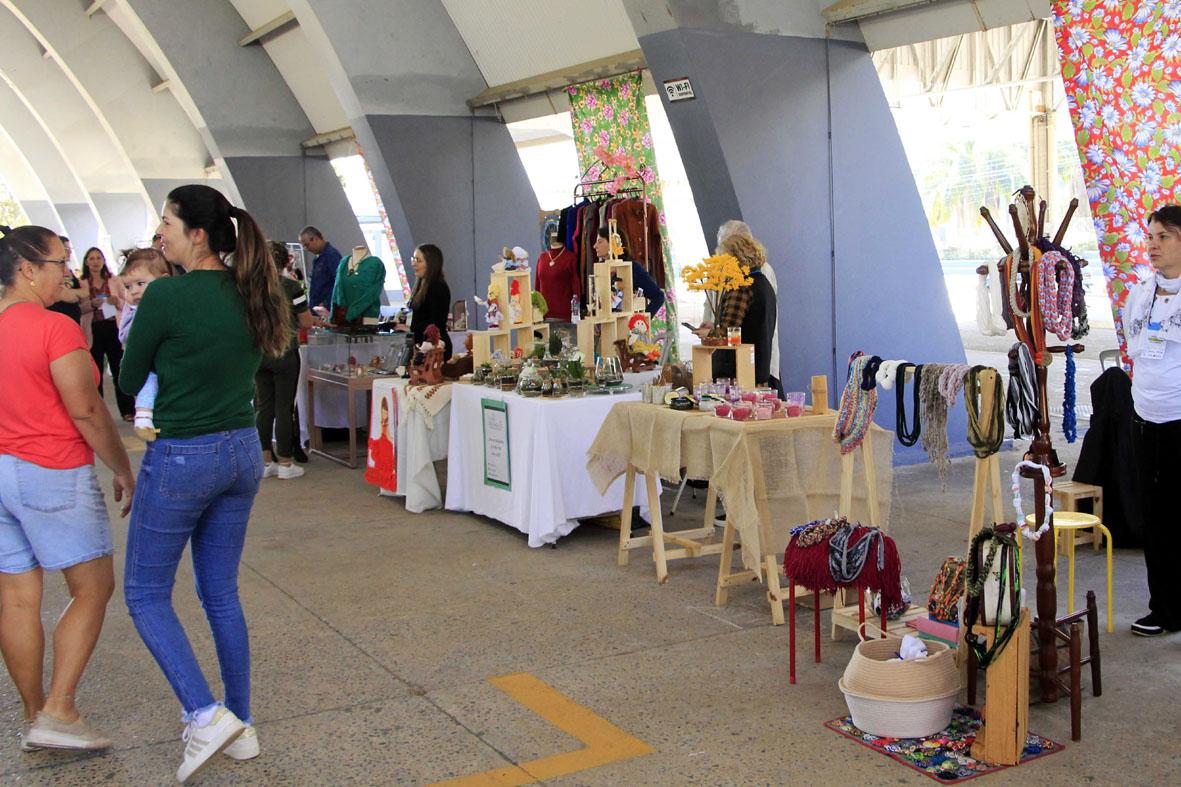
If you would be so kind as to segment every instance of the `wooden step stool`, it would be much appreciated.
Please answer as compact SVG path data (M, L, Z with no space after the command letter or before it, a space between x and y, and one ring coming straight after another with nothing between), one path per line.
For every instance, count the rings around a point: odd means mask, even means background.
M1072 481L1062 481L1054 484L1053 491L1055 511L1078 512L1078 500L1092 500L1092 512L1101 523L1103 519L1103 490L1101 486ZM1089 532L1093 551L1098 551L1102 544L1104 534L1096 527ZM1076 533L1071 533L1068 538L1061 539L1059 543L1060 554L1067 554L1067 549L1073 550Z

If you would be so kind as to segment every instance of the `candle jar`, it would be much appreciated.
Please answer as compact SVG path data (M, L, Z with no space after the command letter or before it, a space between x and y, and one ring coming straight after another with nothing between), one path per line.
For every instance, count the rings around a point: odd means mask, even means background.
M726 332L727 340L727 344L730 346L737 346L741 344L741 327L729 327Z

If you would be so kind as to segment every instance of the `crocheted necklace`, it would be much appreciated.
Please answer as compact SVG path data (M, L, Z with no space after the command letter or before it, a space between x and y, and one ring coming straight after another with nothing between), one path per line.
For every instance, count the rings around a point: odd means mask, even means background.
M1050 529L1050 522L1053 511L1053 484L1050 470L1047 466L1025 460L1018 463L1014 468L1011 478L1012 482L1013 504L1017 514L1019 525L1024 536L1029 539L1035 541L1039 540L1042 535ZM1044 482L1044 520L1036 530L1032 530L1026 526L1020 489L1020 471L1023 467L1041 471Z
M949 364L942 372L939 379L939 390L949 407L954 405L958 396L958 392L965 384L965 379L970 367L965 364Z
M1076 365L1073 348L1068 345L1065 350L1066 364L1063 406L1063 433L1068 443L1074 443L1077 439L1076 392Z
M920 391L923 366L906 362L898 363L896 378L896 432L898 440L906 447L914 446L921 434L920 403ZM906 370L910 368L914 368L914 380L912 397L913 401L914 423L913 430L909 429L906 422L905 401Z
M994 375L993 405L987 434L981 433L979 405L977 394L980 373L989 368L977 365L969 371L965 388L965 404L968 422L968 440L978 458L983 459L999 451L1004 439L1004 394L999 373Z
M964 621L969 630L965 640L976 658L979 666L986 667L1002 652L1017 629L1020 619L1019 610L1021 582L1019 563L1019 546L1010 525L983 528L972 540L969 551L967 571L967 598ZM999 552L1000 560L997 576L999 587L993 618L994 633L992 646L988 647L986 637L972 633L970 627L978 623L984 600L984 585L992 571ZM1002 625L999 621L1007 599L1009 603L1009 621ZM987 554L981 567L982 544L985 540L989 541Z
M832 435L834 440L838 441L841 455L850 453L861 444L869 430L876 407L877 392L875 387L867 392L861 388L867 358L859 351L852 355L849 362L847 382L841 396L840 404Z
M1071 338L1073 323L1072 303L1075 273L1074 268L1061 252L1051 251L1041 257L1037 270L1039 278L1038 296L1041 315L1046 330L1052 332L1063 342ZM1057 263L1063 263L1062 281L1058 280Z

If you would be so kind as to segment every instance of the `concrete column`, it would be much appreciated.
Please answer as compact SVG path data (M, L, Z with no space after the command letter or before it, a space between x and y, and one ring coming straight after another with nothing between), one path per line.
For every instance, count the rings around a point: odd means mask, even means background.
M270 238L293 241L305 224L314 223L329 237L361 238L360 228L339 182L326 159L306 155L300 144L316 132L267 53L260 46L242 47L237 43L249 30L229 0L209 0L197 4L188 0L126 0L125 5L150 34L152 41L182 83L206 143L225 180L211 183L253 214ZM154 202L159 202L171 187L167 181L147 182Z
M823 21L810 4L775 4L765 0L738 2L624 0L657 85L668 79L690 77L696 99L672 103L662 94L707 238L724 219L743 218L767 247L778 278L778 302L783 380L788 389L805 390L811 374L829 374L834 403L845 382L848 356L855 350L918 362L962 362L965 357L925 213L893 119L868 51L857 41L825 39ZM893 395L880 396L877 422L893 429ZM964 435L962 410L956 410L948 431L952 436Z
M60 234L66 234L63 232L64 226L52 203L45 200L24 199L19 201L28 219L30 224L46 227Z
M80 265L86 249L92 246L98 246L101 228L89 203L59 203L54 205L64 227L64 234L71 239L71 243L75 251L76 262Z
M291 4L319 62L327 64L330 81L347 114L370 167L396 237L400 254L407 263L416 244L435 243L444 253L446 275L454 300L485 292L491 267L503 245L536 246L540 208L506 127L494 117L474 116L465 103L488 86L440 0L294 0ZM393 25L365 25L367 19L394 19Z

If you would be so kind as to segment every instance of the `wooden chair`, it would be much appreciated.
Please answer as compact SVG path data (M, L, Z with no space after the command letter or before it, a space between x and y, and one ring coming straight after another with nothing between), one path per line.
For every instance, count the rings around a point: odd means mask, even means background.
M1068 612L1074 613L1075 555L1075 533L1080 530L1088 530L1106 537L1107 632L1112 633L1114 628L1113 567L1113 546L1110 532L1095 515L1060 510L1053 515L1053 529L1055 541L1054 555L1058 554L1060 538L1068 560ZM1036 527L1032 514L1026 517L1026 524L1031 527Z

